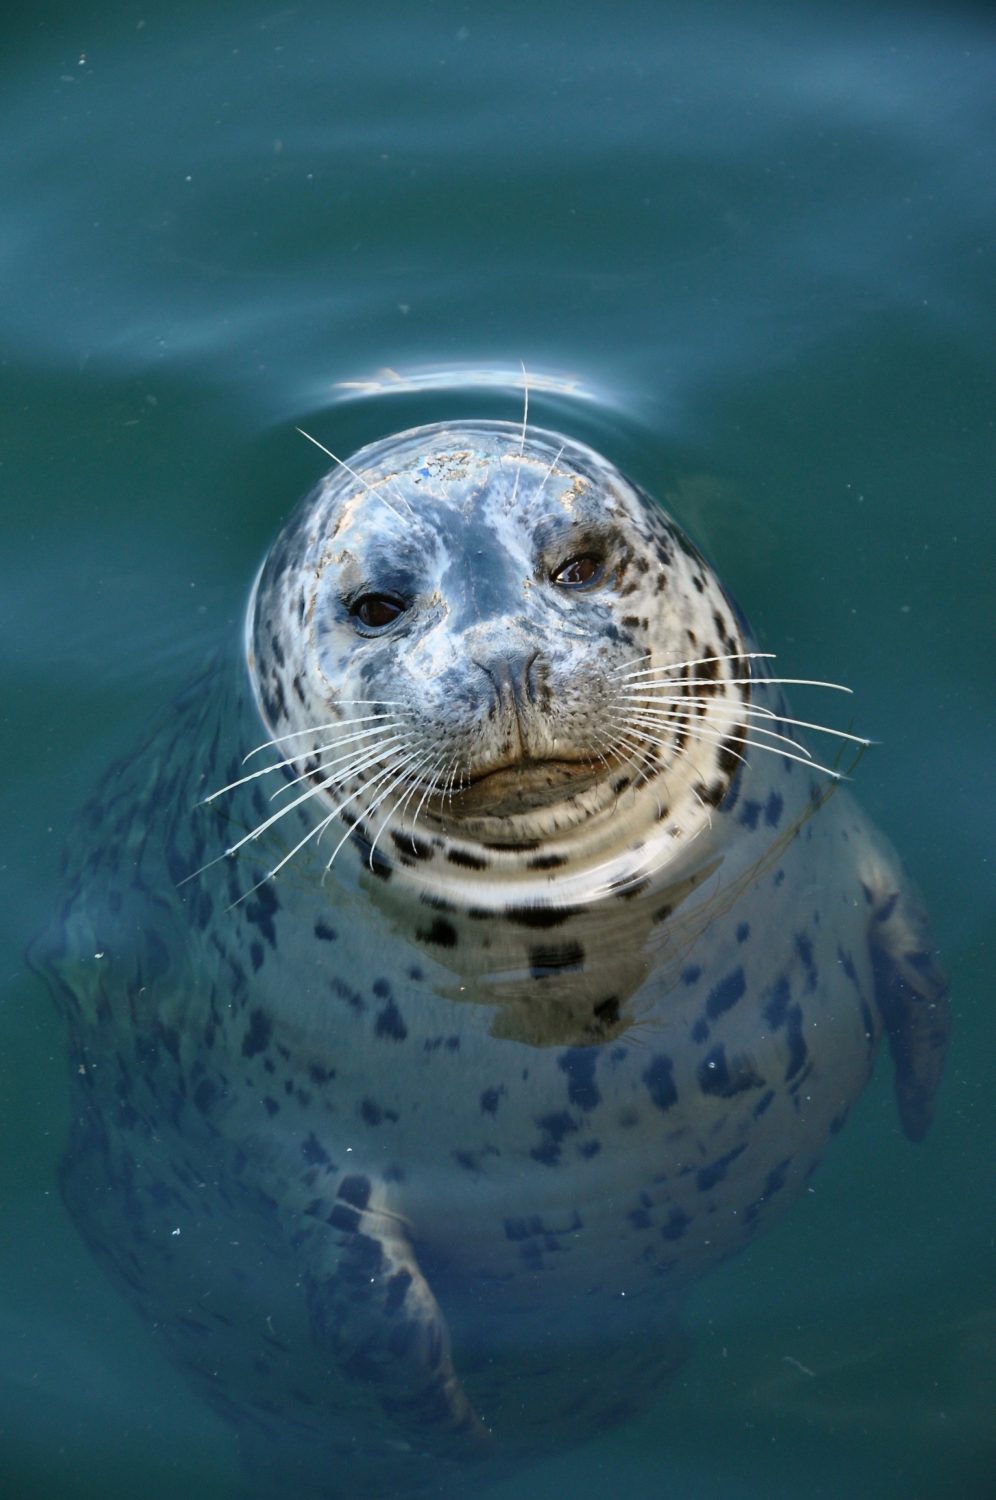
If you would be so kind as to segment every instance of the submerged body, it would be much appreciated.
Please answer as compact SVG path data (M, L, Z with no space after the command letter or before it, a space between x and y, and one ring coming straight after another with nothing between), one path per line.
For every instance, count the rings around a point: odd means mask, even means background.
M331 475L290 522L266 561L250 604L245 663L220 668L186 694L170 724L108 779L74 842L74 888L45 961L69 1016L78 1089L64 1189L77 1222L174 1356L237 1425L259 1486L344 1496L461 1486L472 1462L480 1478L620 1419L653 1399L682 1349L675 1321L683 1285L742 1246L799 1193L866 1082L883 1032L892 1040L901 1117L911 1137L924 1133L943 1060L947 1012L922 919L893 853L799 742L781 692L714 574L666 516L590 450L540 432L485 423L421 429L374 446Z

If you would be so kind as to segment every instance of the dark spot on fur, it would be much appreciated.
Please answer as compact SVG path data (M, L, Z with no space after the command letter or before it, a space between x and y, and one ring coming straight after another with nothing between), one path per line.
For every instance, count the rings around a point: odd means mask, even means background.
M479 856L474 855L469 852L457 848L447 849L446 857L449 862L457 866L478 870L489 868L489 861Z
M397 1111L380 1106L372 1100L365 1098L359 1106L359 1113L364 1122L371 1126L378 1126L386 1119L393 1123L398 1121L399 1117Z
M204 1078L198 1084L194 1091L193 1098L196 1108L203 1113L208 1113L214 1105L218 1095L217 1085L210 1079Z
M244 909L246 920L259 929L263 937L272 947L276 948L276 933L273 919L279 908L279 901L274 891L272 882L264 878L255 891L252 900L245 903Z
M746 985L743 967L738 967L722 978L711 991L706 1002L706 1013L709 1019L714 1021L717 1017L732 1008L745 993Z
M350 1174L342 1179L338 1190L337 1197L359 1209L364 1209L368 1206L371 1190L370 1178L360 1174Z
M754 1118L760 1118L770 1106L775 1097L775 1090L768 1090L757 1103L754 1107L752 1113Z
M568 1098L573 1105L585 1111L591 1110L599 1104L601 1096L595 1081L595 1071L597 1060L597 1052L588 1048L566 1050L558 1059L558 1067L568 1076Z
M678 1096L676 1087L673 1081L673 1064L671 1058L663 1054L657 1054L652 1060L642 1076L653 1103L661 1112L670 1109L677 1101Z
M810 993L816 988L818 976L813 953L813 945L811 939L805 934L797 934L795 940L795 947L803 966L806 976L806 988Z
M504 1085L485 1089L480 1096L480 1107L481 1111L491 1115L496 1115L501 1097L507 1092Z
M672 1208L667 1221L661 1228L661 1236L667 1241L675 1241L683 1237L692 1221L690 1216L679 1208Z
M784 1186L793 1158L789 1157L780 1162L768 1175L763 1188L759 1197L747 1206L744 1213L744 1217L748 1222L755 1219L762 1206L774 1196Z
M697 1173L696 1184L699 1191L709 1191L719 1182L724 1179L732 1162L746 1150L747 1143L744 1142L723 1155Z
M722 1043L713 1048L699 1065L697 1072L698 1082L703 1093L728 1098L746 1090L763 1087L764 1081L757 1073L747 1056L738 1053L728 1060Z
M413 1281L412 1273L405 1269L401 1269L392 1275L388 1281L388 1290L384 1305L384 1309L387 1316L392 1316L399 1311L405 1300L407 1292Z
M542 1132L543 1138L539 1146L532 1148L530 1156L545 1165L554 1166L559 1165L563 1138L568 1134L578 1131L577 1123L565 1110L538 1118L536 1122Z
M252 1057L265 1050L270 1042L273 1028L271 1020L262 1009L256 1008L251 1013L249 1019L249 1025L243 1039L241 1051L243 1056Z
M506 908L505 915L510 922L529 928L544 929L561 925L575 915L571 908L539 905L519 905Z
M620 1002L618 996L612 995L597 1002L592 1009L592 1014L603 1026L607 1027L616 1025L620 1018Z
M566 856L554 854L539 855L528 861L527 868L535 870L547 870L561 867L567 862Z
M332 1227L346 1233L355 1234L361 1221L361 1216L356 1209L337 1203L333 1208L327 1219L328 1224Z
M428 929L418 929L417 934L418 940L446 948L452 948L457 945L458 937L455 927L443 917L436 917Z
M784 1024L791 998L790 987L786 976L779 976L771 987L770 997L763 1007L763 1015L771 1027L776 1030Z
M563 944L531 947L529 951L530 974L536 979L554 973L579 969L583 967L585 956L583 947L577 941Z
M761 802L751 799L747 799L741 805L739 820L741 826L751 831L757 828L758 823L761 812Z
M337 941L337 934L335 930L324 922L320 920L315 923L314 930L315 935L319 940L329 942Z
M403 1041L408 1035L407 1029L400 1011L393 1000L378 1013L375 1025L375 1032L378 1037L386 1038L396 1041Z
M789 1008L787 1015L787 1038L789 1049L789 1057L785 1073L786 1081L792 1078L805 1063L808 1053L803 1033L803 1019L801 1007L796 1004Z
M777 827L781 817L784 805L782 796L773 790L770 794L765 805L764 814L765 821L769 827Z
M431 846L417 837L407 834L402 834L392 831L391 838L399 853L417 860L425 861L433 859L433 850Z
M302 1143L301 1149L304 1160L310 1165L326 1165L330 1164L330 1158L312 1131Z

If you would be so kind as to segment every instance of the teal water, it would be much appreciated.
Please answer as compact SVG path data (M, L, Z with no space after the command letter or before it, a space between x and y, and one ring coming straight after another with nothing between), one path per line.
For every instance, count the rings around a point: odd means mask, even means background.
M785 670L851 683L855 727L880 742L857 767L857 792L923 886L952 985L956 1030L936 1128L919 1149L900 1136L884 1065L812 1186L784 1223L698 1287L688 1314L694 1355L648 1420L539 1468L514 1492L708 1497L983 1496L992 1482L992 1035L993 895L993 119L996 35L985 7L745 4L264 6L44 6L5 26L0 95L3 146L0 329L4 789L0 1222L0 1494L26 1497L235 1496L238 1478L230 1433L200 1406L91 1263L60 1206L54 1175L67 1118L62 1037L44 990L26 973L21 950L57 902L60 847L71 817L98 775L237 623L255 566L283 516L322 470L298 422L344 453L390 430L454 415L516 416L522 361L535 382L530 417L593 443L669 504L710 555Z

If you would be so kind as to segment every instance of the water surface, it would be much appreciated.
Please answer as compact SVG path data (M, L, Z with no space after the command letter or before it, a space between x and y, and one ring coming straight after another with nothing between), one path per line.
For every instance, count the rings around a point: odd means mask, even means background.
M0 1261L0 1488L23 1497L234 1496L237 1479L231 1435L198 1405L91 1263L60 1207L54 1174L67 1119L61 1032L21 953L58 898L59 850L71 816L101 771L234 628L261 551L323 464L293 428L308 426L340 453L396 428L455 415L516 416L520 360L536 379L530 416L593 443L669 504L705 547L786 673L850 682L856 728L880 741L856 771L860 800L898 846L926 894L953 986L956 1032L936 1129L916 1150L900 1136L885 1065L795 1213L698 1288L688 1315L695 1354L651 1419L538 1471L516 1494L662 1492L708 1497L982 1495L991 1461L991 1093L993 597L992 101L996 38L984 7L730 4L268 6L46 6L9 23L0 71L3 133L0 453L5 537L0 584L5 694L2 1118L5 1141Z

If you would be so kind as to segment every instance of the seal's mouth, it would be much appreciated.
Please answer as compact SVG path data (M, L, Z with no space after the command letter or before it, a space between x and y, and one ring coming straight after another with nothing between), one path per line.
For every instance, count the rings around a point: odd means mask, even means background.
M589 763L562 759L523 760L472 775L469 783L446 800L447 817L509 816L545 807L586 790L599 780L600 771Z

